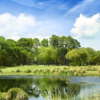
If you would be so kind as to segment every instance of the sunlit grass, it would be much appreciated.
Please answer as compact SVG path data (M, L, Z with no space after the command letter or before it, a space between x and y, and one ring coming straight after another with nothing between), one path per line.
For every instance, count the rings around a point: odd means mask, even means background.
M50 66L38 65L39 66L35 65L26 65L24 66L7 67L0 67L0 75L59 75L63 76L61 75L68 76L100 76L100 66L80 66L82 67L76 66L53 66L55 65ZM30 70L29 72L27 71ZM19 73L18 71L19 69Z

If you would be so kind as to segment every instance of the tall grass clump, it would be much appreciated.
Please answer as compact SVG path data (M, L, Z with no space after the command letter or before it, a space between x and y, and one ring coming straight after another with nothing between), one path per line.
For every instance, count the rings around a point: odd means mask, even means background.
M40 69L39 71L40 73L43 72L43 69Z
M98 70L99 74L100 72L100 67Z
M61 69L57 68L53 68L49 71L52 73L53 72L57 72Z
M92 71L97 71L99 69L97 68L92 68Z
M39 72L39 69L35 69L34 68L33 73L35 73Z
M28 69L23 72L27 73L30 73L31 71L32 70Z
M18 69L14 72L22 72L20 71L22 70Z
M50 72L50 69L46 69L46 72Z
M68 69L65 65L63 68L63 69L67 70Z
M2 69L1 71L0 69L0 73L3 73Z
M28 100L28 96L22 89L18 88L13 88L9 90L8 91L6 95L6 100Z
M86 73L86 70L84 69L80 72L85 73Z
M55 72L55 68L53 68L49 71L51 72Z

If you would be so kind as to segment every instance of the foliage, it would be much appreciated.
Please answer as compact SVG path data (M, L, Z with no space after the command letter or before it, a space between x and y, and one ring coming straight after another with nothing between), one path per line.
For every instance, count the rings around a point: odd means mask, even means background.
M38 64L45 65L62 65L77 66L95 65L99 65L100 63L100 51L96 51L93 49L89 47L85 48L80 48L81 46L79 42L75 39L70 36L60 36L52 35L49 39L49 40L44 38L40 43L40 40L37 38L33 38L35 39L29 38L21 38L17 41L10 39L4 40L6 39L2 36L0 36L0 66L9 66L30 65L35 64L40 65Z

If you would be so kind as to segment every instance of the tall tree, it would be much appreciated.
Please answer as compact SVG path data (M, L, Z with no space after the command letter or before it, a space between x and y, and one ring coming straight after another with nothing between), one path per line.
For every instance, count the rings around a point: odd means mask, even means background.
M48 47L48 39L46 39L44 38L41 42L41 46L46 47Z

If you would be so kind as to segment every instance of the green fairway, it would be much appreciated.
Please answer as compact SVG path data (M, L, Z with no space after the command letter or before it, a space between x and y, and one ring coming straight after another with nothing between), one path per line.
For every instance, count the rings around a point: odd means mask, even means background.
M63 76L61 75L68 76L100 76L100 66L90 66L92 67L86 66L80 66L82 67L76 66L58 66L52 65L48 66L40 65L24 65L26 66L22 66L6 67L1 67L0 70L1 70L0 75L56 75Z
M64 66L52 66L54 65L50 66L38 65L24 65L26 66L21 66L7 67L1 67L0 69L4 72L8 72L17 71L15 70L20 69L22 71L29 69L31 70L38 69L47 69L58 68L62 68Z

